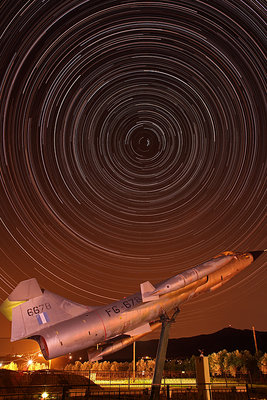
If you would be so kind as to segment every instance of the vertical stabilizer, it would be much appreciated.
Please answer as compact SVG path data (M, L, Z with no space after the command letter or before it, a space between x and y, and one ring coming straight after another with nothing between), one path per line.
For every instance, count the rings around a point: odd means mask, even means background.
M32 279L25 280L20 282L11 293L7 298L11 301L25 301L42 295L42 292L36 278L30 278Z

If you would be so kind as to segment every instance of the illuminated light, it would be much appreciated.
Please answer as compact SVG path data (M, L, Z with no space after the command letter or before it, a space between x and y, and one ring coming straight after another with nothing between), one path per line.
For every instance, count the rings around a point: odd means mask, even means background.
M42 395L42 399L44 399L48 398L49 394L47 392L43 392Z
M31 358L30 360L28 360L27 364L28 366L32 365L33 361Z

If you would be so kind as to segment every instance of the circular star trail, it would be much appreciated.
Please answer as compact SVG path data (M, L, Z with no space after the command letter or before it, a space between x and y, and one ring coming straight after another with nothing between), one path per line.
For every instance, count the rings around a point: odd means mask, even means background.
M30 1L2 1L1 38L1 129L2 229L1 294L2 300L20 280L35 276L43 286L80 301L99 304L139 290L138 286L143 280L160 281L227 249L244 251L267 248L264 220L266 209L266 88L264 64L264 6L260 1L120 1ZM234 300L261 292L264 286L262 263L257 263L227 292ZM214 295L214 304L209 310L212 319L224 305L223 295ZM196 318L201 305L201 300L195 303Z

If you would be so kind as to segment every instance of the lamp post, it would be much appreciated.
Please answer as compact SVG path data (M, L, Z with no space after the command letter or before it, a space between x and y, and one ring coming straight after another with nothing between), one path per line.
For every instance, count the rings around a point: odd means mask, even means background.
M136 342L133 342L133 381L135 381L136 373Z
M254 340L256 355L258 353L258 349L256 337L255 327L253 326L252 325L253 335Z

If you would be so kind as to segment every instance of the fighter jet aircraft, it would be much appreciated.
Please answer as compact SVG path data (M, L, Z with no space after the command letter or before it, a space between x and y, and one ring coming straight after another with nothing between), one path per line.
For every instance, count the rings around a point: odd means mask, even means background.
M162 317L174 314L182 303L202 293L215 290L253 262L263 251L239 253L239 252L225 251L210 260L187 270L154 286L148 281L140 284L140 292L106 306L93 307L79 304L64 298L41 288L35 278L20 282L0 307L3 314L12 321L11 342L23 339L33 339L37 341L45 359L51 359L72 352L88 348L88 360L97 360L108 354L119 350L161 326Z

